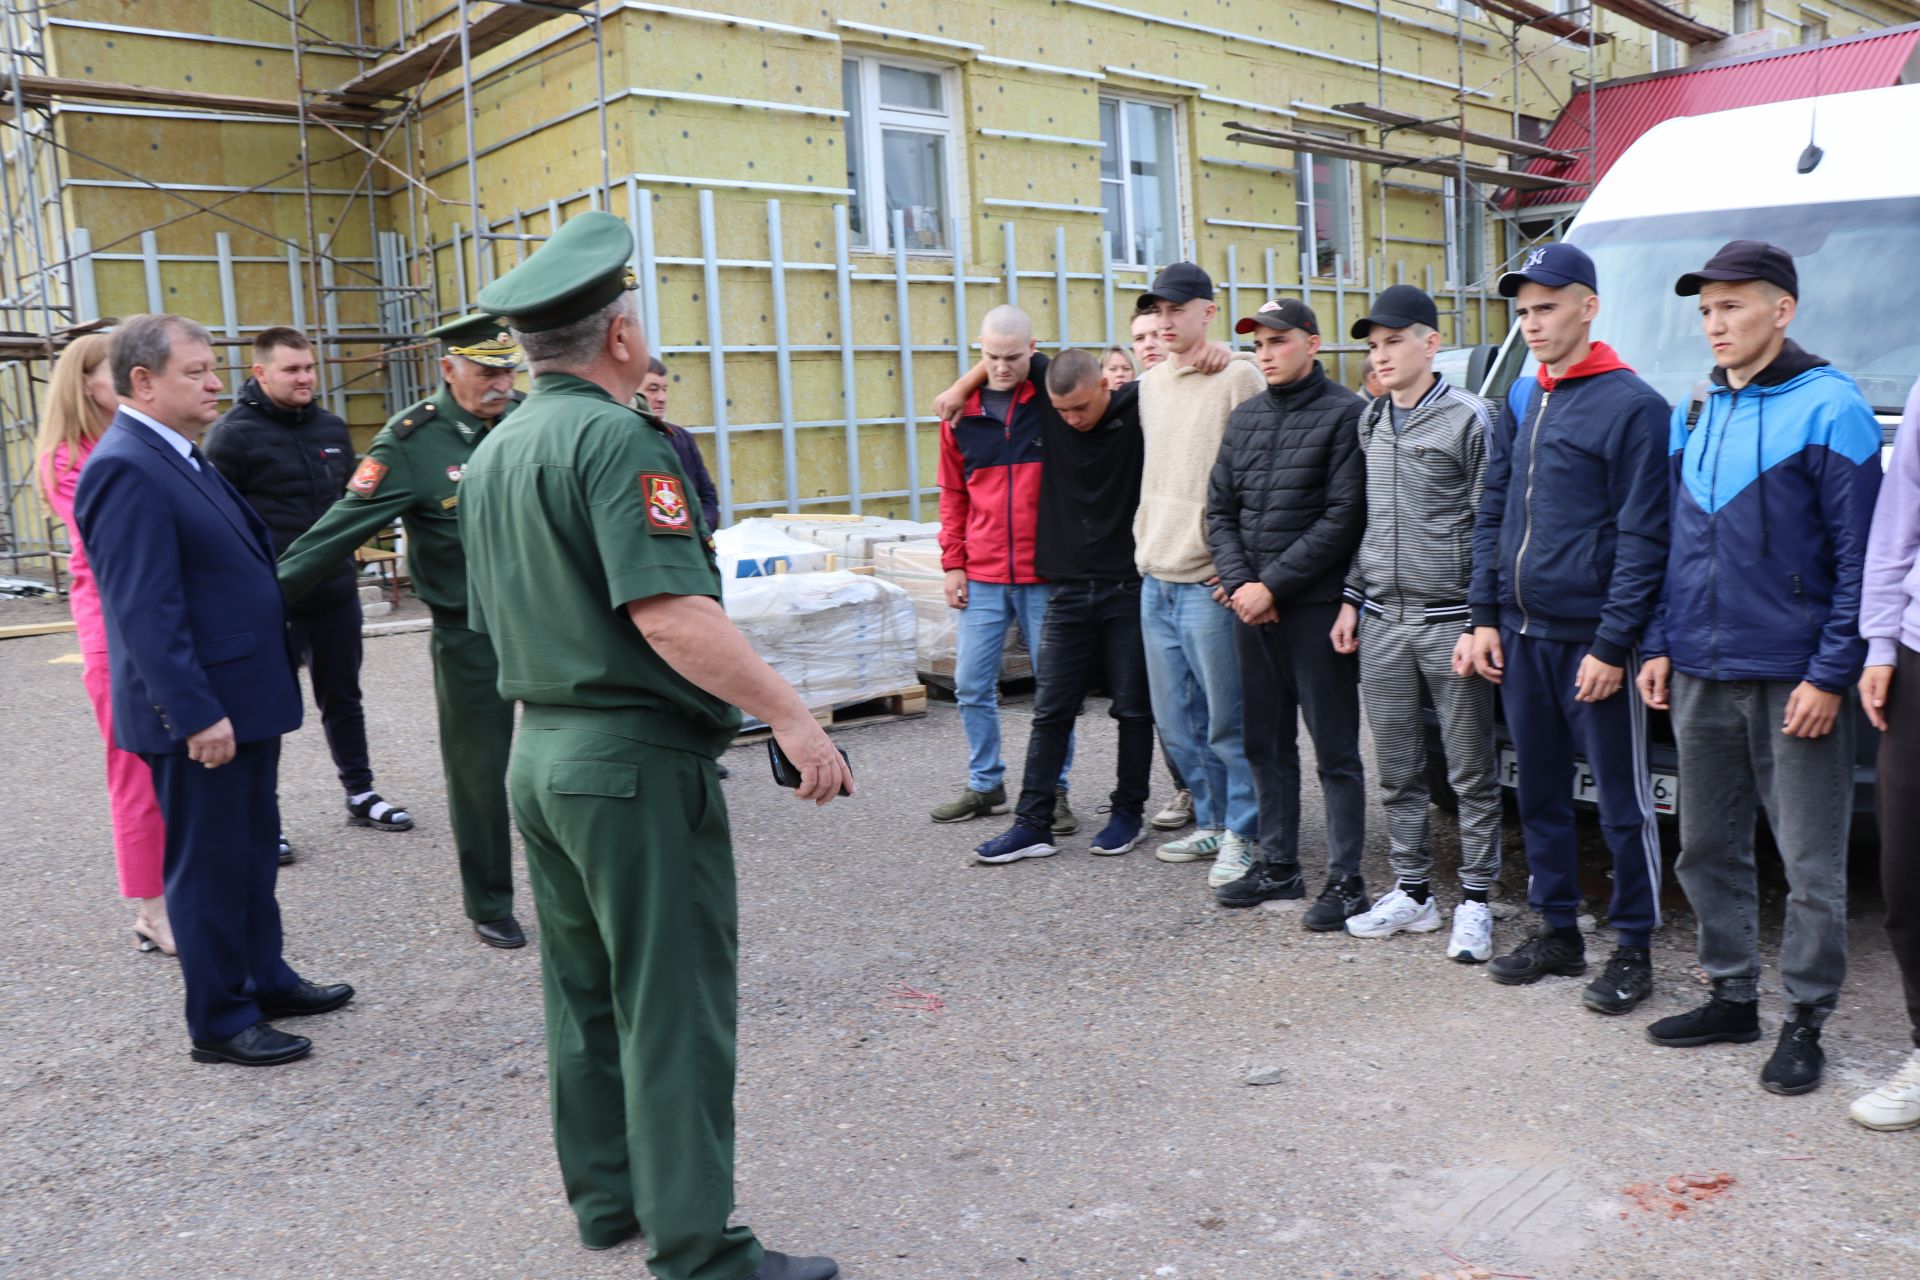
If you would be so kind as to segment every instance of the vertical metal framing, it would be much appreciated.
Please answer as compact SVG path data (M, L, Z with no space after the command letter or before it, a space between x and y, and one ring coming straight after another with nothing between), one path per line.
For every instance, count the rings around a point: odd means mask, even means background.
M903 409L902 418L904 437L906 481L911 520L919 520L921 516L921 491L918 440L918 404L914 394L911 302L904 234L904 210L894 209L891 216L900 362L900 385ZM954 257L958 274L960 254L956 245Z
M856 361L850 257L849 207L841 204L833 207L835 276L838 311L837 335L839 343L845 437L846 479L851 509L856 514L861 513L863 505L860 458L859 424L856 389Z
M775 357L785 494L789 510L797 510L799 506L798 477L799 468L793 406L791 352L789 339L784 244L779 200L770 198L767 202L767 229L769 248L769 269L775 342Z
M714 197L711 189L701 189L698 197L703 279L703 295L706 313L713 426L716 451L718 497L722 524L733 524L733 480L729 428L729 407L726 390L724 342Z

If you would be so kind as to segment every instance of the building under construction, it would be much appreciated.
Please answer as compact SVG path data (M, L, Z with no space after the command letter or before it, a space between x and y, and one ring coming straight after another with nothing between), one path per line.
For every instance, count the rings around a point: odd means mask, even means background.
M1321 314L1333 372L1356 383L1361 364L1337 343L1369 292L1395 280L1423 284L1440 299L1449 344L1497 341L1508 315L1490 283L1515 254L1562 223L1599 169L1596 83L1875 31L1920 17L1910 0L1701 0L1677 7L1648 0L1305 0L1290 6L1223 0L1203 8L1164 0L858 0L838 6L763 0L752 14L630 0L6 0L0 232L0 572L48 573L65 538L33 491L30 445L50 358L68 336L139 311L175 311L204 322L228 351L230 386L243 380L253 334L289 322L313 334L324 358L321 397L365 436L434 378L419 332L470 308L475 294L575 211L606 208L634 227L646 327L673 380L669 414L698 435L720 487L724 520L771 509L930 514L937 434L924 406L974 358L967 344L988 306L1018 301L1046 348L1123 342L1134 296L1159 264L1190 257L1214 274L1229 312L1277 292L1306 297Z

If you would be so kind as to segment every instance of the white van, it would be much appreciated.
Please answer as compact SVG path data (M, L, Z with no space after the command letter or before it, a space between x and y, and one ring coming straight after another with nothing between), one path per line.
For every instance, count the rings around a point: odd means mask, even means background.
M1732 239L1758 239L1781 245L1796 258L1801 292L1791 337L1856 380L1880 418L1887 447L1920 368L1920 83L1759 106L1663 121L1634 142L1599 182L1565 235L1595 260L1602 303L1593 331L1673 404L1684 400L1714 366L1693 300L1675 295L1674 282ZM1677 758L1664 716L1651 722L1650 758L1657 808L1669 815L1677 810ZM1515 326L1481 390L1498 402L1519 377L1534 377L1534 362ZM1879 735L1860 717L1856 766L1856 812L1871 813L1873 766ZM1501 726L1501 781L1511 786L1516 772L1510 742ZM1808 173L1798 171L1810 139L1824 152ZM1572 784L1582 800L1591 789L1590 776L1580 767Z

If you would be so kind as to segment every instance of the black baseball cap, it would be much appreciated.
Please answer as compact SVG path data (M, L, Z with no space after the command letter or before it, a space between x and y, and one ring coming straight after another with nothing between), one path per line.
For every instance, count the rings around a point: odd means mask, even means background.
M1277 330L1297 329L1312 335L1319 336L1317 317L1311 308L1301 300L1290 298L1275 298L1261 305L1255 313L1239 320L1235 326L1235 332L1242 335L1250 333L1258 326Z
M1775 285L1797 299L1798 293L1797 270L1792 254L1777 245L1758 240L1735 240L1727 243L1701 268L1680 277L1674 288L1679 296L1696 296L1706 282L1761 281Z
M1433 299L1424 291L1413 285L1395 285L1386 289L1376 298L1369 314L1356 321L1350 329L1351 338L1362 340L1368 337L1373 326L1377 325L1391 329L1403 329L1419 324L1438 330L1438 312Z
M1214 296L1213 282L1206 272L1195 263L1179 262L1165 267L1155 276L1148 291L1139 296L1138 304L1141 309L1151 308L1156 302L1163 300L1177 304L1197 299L1211 300Z
M1516 296L1522 284L1532 282L1551 288L1559 288L1571 284L1581 284L1597 292L1597 271L1590 257L1576 246L1561 241L1529 250L1520 268L1502 275L1498 283L1498 291L1502 296L1511 298Z

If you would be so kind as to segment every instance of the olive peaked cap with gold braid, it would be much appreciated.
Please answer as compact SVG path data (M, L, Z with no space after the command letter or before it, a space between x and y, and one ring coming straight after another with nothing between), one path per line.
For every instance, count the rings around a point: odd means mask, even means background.
M463 357L483 366L498 369L516 369L523 359L519 345L507 331L506 321L492 313L478 312L448 322L428 331L426 336L439 339L445 344L447 354Z

